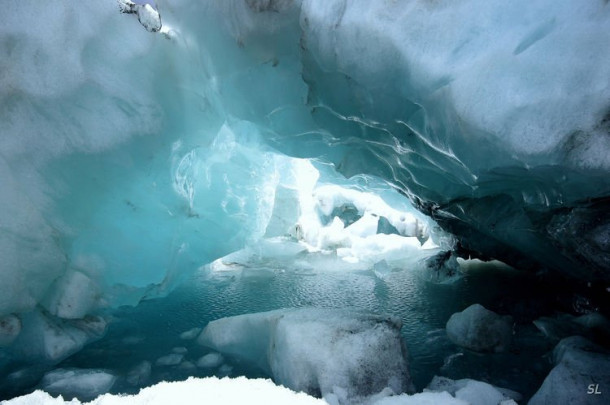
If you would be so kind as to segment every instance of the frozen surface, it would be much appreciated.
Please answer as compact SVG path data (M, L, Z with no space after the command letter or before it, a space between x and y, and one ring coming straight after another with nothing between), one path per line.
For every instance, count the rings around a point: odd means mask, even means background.
M509 316L501 316L493 312L488 310L479 304L474 304L460 312L452 315L446 326L447 334L450 340L456 344L475 351L486 352L500 352L506 350L510 344L513 331L513 319Z
M276 382L295 390L323 396L333 394L339 398L342 404L361 402L367 397L377 393L388 387L396 394L412 389L407 367L406 352L400 336L400 321L394 317L364 314L346 311L315 309L289 309L220 319L209 323L198 338L199 343L224 353L238 356L251 362L270 372Z

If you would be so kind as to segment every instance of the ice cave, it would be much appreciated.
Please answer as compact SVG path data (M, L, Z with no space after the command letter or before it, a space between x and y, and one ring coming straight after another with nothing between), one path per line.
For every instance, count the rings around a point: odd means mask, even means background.
M76 404L515 405L610 404L610 5L609 0L115 0L63 1L3 0L0 6L0 398L2 405Z

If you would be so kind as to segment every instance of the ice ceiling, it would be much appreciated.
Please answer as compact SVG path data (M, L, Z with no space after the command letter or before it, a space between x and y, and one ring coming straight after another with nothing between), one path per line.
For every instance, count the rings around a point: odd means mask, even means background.
M431 249L452 248L464 255L500 259L518 268L549 271L605 286L610 280L610 7L603 1L574 2L538 1L469 1L453 2L405 1L293 0L157 1L162 27L151 7L121 15L114 0L90 2L5 1L0 31L0 228L2 345L11 344L22 328L38 328L41 323L72 331L77 347L95 331L96 309L137 303L141 298L168 292L185 274L263 239L289 234L314 250L334 249L345 265L370 260L372 265L395 251L419 252L429 236ZM457 238L454 242L421 213L425 214ZM67 352L47 347L32 355ZM30 310L42 307L53 319ZM372 235L375 243L361 242Z

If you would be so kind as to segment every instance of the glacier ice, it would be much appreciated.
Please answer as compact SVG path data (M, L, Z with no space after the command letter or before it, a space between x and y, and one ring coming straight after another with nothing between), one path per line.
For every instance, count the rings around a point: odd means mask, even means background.
M553 352L553 361L555 365L536 394L530 400L527 404L534 405L551 404L565 401L575 404L602 404L606 402L603 396L603 392L598 388L608 386L610 382L610 355L607 350L579 336L573 336L560 340ZM594 391L600 391L602 395L588 392L589 387L594 387Z
M0 29L0 135L0 370L3 388L17 381L34 380L103 336L121 308L166 295L202 268L210 284L249 300L248 306L189 308L189 312L228 316L298 304L359 305L385 313L391 302L401 312L399 296L414 293L412 280L396 270L422 270L425 279L442 283L447 298L464 286L459 279L477 271L501 271L499 260L515 268L570 277L602 304L592 303L587 311L605 311L610 274L609 157L610 68L608 56L610 9L604 0L576 3L463 0L452 5L421 0L386 2L295 0L157 1L106 0L82 5L9 1L2 5L3 23ZM553 311L532 310L538 302L522 304L552 341L578 330L581 321L549 318ZM180 324L184 339L130 363L158 378L155 360L198 335L193 321ZM190 374L203 352L189 353L175 366ZM261 303L255 287L243 288L249 277L252 284L268 282L269 302ZM435 321L421 321L421 330L439 329L436 320L451 315L435 309ZM318 272L350 270L355 281ZM125 344L147 334L146 328L121 337ZM586 324L586 335L597 336L602 327ZM329 291L357 286L353 293L331 295ZM447 304L428 295L430 306ZM238 370L234 364L223 364L225 372ZM362 270L376 275L374 282L361 274ZM191 302L216 302L207 296ZM585 314L574 304L573 315ZM476 301L466 296L464 306Z
M500 352L508 349L511 341L513 329L513 320L511 316L501 316L485 308L479 304L473 304L461 312L453 314L448 321L446 327L448 337L454 343L475 351L486 352Z
M287 309L262 313L250 314L220 319L209 323L198 338L199 343L224 353L238 356L258 365L271 374L276 382L295 390L325 396L332 394L340 398L341 403L355 403L388 387L396 394L412 389L407 368L406 351L400 337L400 320L391 317L356 313L347 311L316 309Z

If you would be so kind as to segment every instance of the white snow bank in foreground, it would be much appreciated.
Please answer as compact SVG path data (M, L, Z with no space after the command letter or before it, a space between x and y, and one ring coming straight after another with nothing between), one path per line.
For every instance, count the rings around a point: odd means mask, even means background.
M400 336L400 320L390 316L375 315L349 311L348 310L312 309L288 309L223 318L209 323L198 338L198 342L222 353L235 355L258 365L272 375L277 383L293 389L323 396L333 403L350 404L370 401L370 396L384 391L388 394L398 394L411 389L410 377L407 369L406 352Z
M296 393L286 388L277 386L269 380L249 380L244 377L234 379L210 377L202 379L191 378L181 382L165 382L143 389L137 395L129 396L122 396L106 394L88 403L90 405L157 405L178 404L185 405L194 404L221 405L231 404L268 405L280 404L303 405L328 405L324 400L314 398L302 393ZM58 405L63 404L78 405L82 403L77 400L65 401L60 397L55 399L43 391L37 391L31 394L8 401L3 402L3 405Z
M248 379L244 377L219 379L214 377L200 379L194 378L179 382L162 382L153 386L142 389L137 395L129 395L123 396L107 394L99 397L91 402L83 403L75 399L71 401L66 401L61 397L55 398L42 391L37 391L28 395L2 402L3 405L79 405L83 404L92 405L165 405L169 404L192 405L198 404L215 405L231 405L235 404L262 405L333 405L337 403L332 400L317 399L304 393L296 393L287 388L275 385L272 381L260 379ZM454 398L447 392L426 392L413 395L385 396L379 395L367 405L470 405L482 403L478 402L469 403L463 399ZM499 404L516 404L508 400Z

